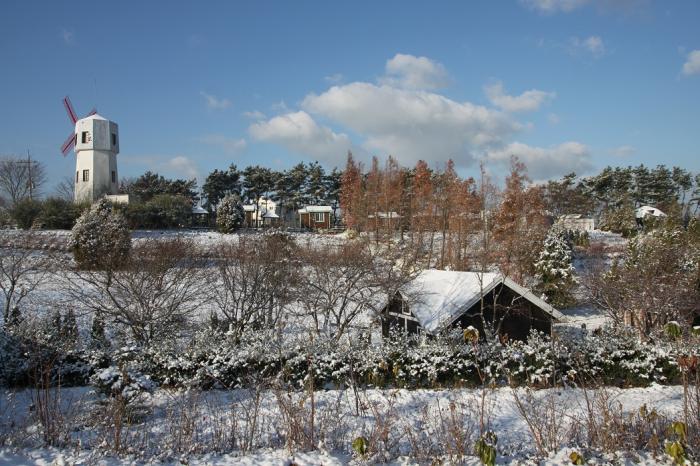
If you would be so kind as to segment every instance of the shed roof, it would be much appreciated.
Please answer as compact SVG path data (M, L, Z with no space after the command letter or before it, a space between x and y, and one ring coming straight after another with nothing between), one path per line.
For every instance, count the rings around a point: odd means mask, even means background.
M194 207L193 205L192 212L194 214L209 214L208 210L205 209L199 205L195 205Z
M635 210L635 218L643 218L648 215L655 217L664 217L667 215L659 209L651 206L641 206Z
M305 213L311 213L328 212L332 212L332 208L331 206L327 206L323 205L325 206L307 206L298 210L298 213L302 214Z
M532 292L499 273L492 273L449 271L431 269L422 271L419 275L400 290L401 295L409 302L411 312L425 330L429 332L436 332L450 325L459 317L499 284L503 284L557 320L565 320L564 315L536 296Z

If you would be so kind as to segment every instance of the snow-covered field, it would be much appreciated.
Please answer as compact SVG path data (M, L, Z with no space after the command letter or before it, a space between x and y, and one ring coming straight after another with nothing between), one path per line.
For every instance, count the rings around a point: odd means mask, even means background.
M351 389L314 392L314 425L310 428L310 393L241 390L202 392L174 392L159 390L144 401L145 415L122 433L126 452L122 458L110 457L103 448L110 440L108 428L94 425L88 413L100 408L95 395L84 388L62 390L61 394L69 436L66 447L57 450L31 448L32 437L38 429L27 416L33 399L30 391L2 392L1 432L14 431L8 443L17 442L17 448L7 447L0 450L0 465L139 464L155 462L164 464L215 465L221 464L292 465L373 464L383 462L394 464L431 464L431 459L456 460L457 427L463 437L466 454L457 464L480 464L471 451L479 432L483 412L484 428L494 431L498 437L499 464L572 464L568 454L576 450L593 464L670 464L666 457L625 451L629 446L621 443L610 451L595 451L574 446L584 444L589 436L587 424L589 415L597 416L602 429L607 428L603 413L620 417L615 422L631 421L645 404L648 413L655 409L660 418L676 420L682 416L682 387L653 385L647 388L585 390L570 388L530 391L521 388L442 390L366 390L355 394ZM553 418L537 432L556 431L545 454L537 452L535 438L526 418L540 422L550 414ZM294 428L313 433L312 448L303 448L291 441ZM364 458L352 452L351 443L360 435L367 439L370 448ZM240 446L248 436L252 437L253 444L247 454L225 446L227 441ZM293 405L302 408L297 415L285 410ZM525 408L519 410L514 394ZM598 407L589 407L587 400Z

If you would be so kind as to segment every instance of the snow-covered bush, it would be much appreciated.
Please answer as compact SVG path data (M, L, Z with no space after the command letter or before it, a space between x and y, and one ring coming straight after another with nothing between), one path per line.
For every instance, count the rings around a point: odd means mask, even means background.
M106 199L101 199L79 218L73 228L69 246L72 250L77 264L82 269L110 269L121 266L128 257L131 246L130 233L125 218L119 213L114 211L111 204Z
M143 395L151 392L156 388L156 384L152 381L150 377L141 373L136 362L141 357L135 347L125 347L117 351L114 358L114 364L104 369L97 370L90 379L91 384L97 388L103 394L111 398L115 398L126 404L133 402Z
M220 202L216 210L216 222L218 230L223 233L230 233L236 230L242 225L244 217L244 213L240 197L235 194L227 194Z
M576 281L574 274L574 268L572 264L572 247L568 244L565 231L557 228L552 228L545 239L543 249L535 266L537 283L535 290L543 296L546 301L556 308L570 307L575 301L572 294L572 288Z

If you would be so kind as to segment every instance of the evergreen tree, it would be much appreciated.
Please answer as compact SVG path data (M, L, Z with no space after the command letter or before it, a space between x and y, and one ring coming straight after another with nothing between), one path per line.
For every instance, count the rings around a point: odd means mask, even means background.
M572 246L567 242L566 232L558 228L551 228L544 241L544 246L535 265L537 283L535 290L541 294L546 301L556 308L569 307L575 303L572 293L572 289L575 283L574 270L572 263Z
M227 170L221 170L216 169L208 175L202 188L207 200L205 206L214 211L220 200L228 194L241 194L241 173L235 164L231 164Z
M322 166L317 162L313 162L308 167L308 181L306 185L306 193L305 193L309 203L313 205L322 205L327 203L327 196L325 182L325 172Z
M104 349L108 347L108 342L106 338L105 331L105 323L100 313L95 313L92 322L90 336L90 344L91 348L96 349Z
M235 194L229 194L220 201L217 211L216 224L219 231L223 233L230 233L236 230L242 225L244 217L244 213L241 201L239 196Z
M147 202L157 195L162 194L179 195L188 198L192 204L196 203L198 199L196 179L188 180L177 179L175 180L167 179L153 172L148 171L136 179L122 184L120 188L122 192L131 195L136 201L143 202Z
M63 340L68 347L73 348L77 347L78 337L78 329L77 322L74 310L70 307L68 311L63 318L62 329L61 328L62 336Z
M112 269L121 265L128 257L131 247L130 233L125 219L120 213L113 211L112 205L106 199L101 199L79 218L72 230L71 238L69 245L73 251L75 260L80 268L87 269Z

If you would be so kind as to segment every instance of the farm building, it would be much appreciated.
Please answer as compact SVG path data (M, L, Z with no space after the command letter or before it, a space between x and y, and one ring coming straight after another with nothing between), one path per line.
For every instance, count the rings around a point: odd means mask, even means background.
M331 226L331 217L333 210L331 206L307 206L298 210L299 218L299 223L301 228L316 229L329 229Z
M425 332L429 334L436 334L451 327L466 328L473 325L483 335L483 320L491 323L500 322L499 335L514 339L526 339L532 328L549 334L552 328L552 324L564 320L564 316L557 310L536 296L530 291L498 273L463 272L436 270L425 270L400 290L384 309L388 318L384 320L382 332L387 337L391 327L395 326L403 329L410 333Z
M585 217L580 214L569 214L558 217L556 224L568 230L581 231L591 231L595 229L595 224L594 219L589 217Z

